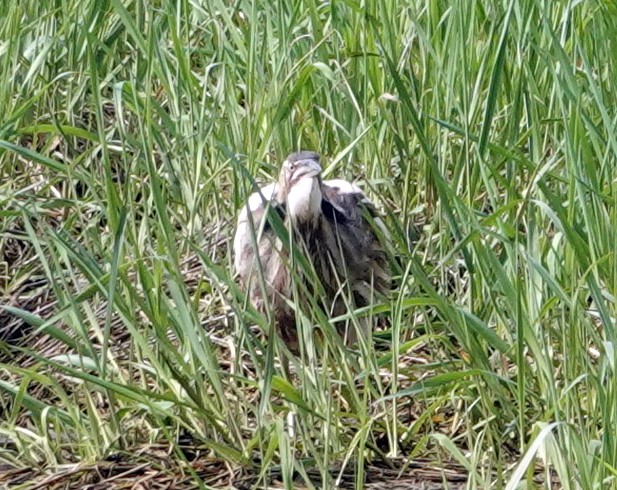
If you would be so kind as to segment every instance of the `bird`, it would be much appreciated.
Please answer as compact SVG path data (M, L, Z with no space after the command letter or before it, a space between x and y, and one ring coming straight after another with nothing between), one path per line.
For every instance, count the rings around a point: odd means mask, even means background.
M298 282L302 293L295 298L313 294L313 304L318 303L331 318L342 315L351 308L367 306L387 297L391 284L391 277L385 244L388 240L387 230L374 205L357 185L341 179L323 180L319 154L312 151L299 151L288 155L282 164L278 180L261 188L250 196L239 212L233 244L235 272L253 307L262 312L271 311L275 330L293 354L299 354L299 343L295 310L299 303L294 301L294 281ZM349 346L357 341L357 334L353 328L344 328L337 323L337 330ZM360 324L363 334L367 334L370 327L365 320Z

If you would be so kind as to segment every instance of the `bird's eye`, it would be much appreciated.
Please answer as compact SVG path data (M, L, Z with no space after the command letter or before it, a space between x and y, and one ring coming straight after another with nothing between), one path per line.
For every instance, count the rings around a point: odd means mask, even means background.
M288 162L288 166L289 170L293 171L295 167L295 164L292 162Z

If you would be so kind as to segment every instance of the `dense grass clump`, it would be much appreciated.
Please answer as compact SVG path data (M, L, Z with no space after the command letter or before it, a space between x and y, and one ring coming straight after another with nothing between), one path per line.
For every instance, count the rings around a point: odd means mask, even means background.
M617 174L616 85L617 7L612 1L462 0L363 2L177 0L23 0L0 5L0 484L70 481L73 485L144 477L173 478L176 486L266 486L274 480L329 489L338 481L355 489L383 479L429 480L474 488L609 488L617 474L616 302L617 286ZM384 316L371 341L346 350L322 313L297 318L306 341L302 358L290 358L295 376L285 377L278 361L287 355L280 342L267 340L268 320L248 306L232 275L230 246L237 209L256 185L274 180L283 157L302 148L324 155L325 176L355 180L380 207L393 240L392 263L397 281L390 302L353 314ZM295 414L294 432L286 427L290 413ZM320 330L316 346L311 331Z

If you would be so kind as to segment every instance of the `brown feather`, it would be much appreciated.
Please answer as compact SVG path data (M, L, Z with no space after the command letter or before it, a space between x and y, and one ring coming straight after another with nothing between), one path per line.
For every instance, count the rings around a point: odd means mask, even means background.
M242 286L247 292L254 307L264 312L267 301L274 318L276 330L292 352L297 353L298 341L294 311L288 302L293 300L289 253L283 243L291 239L308 258L319 278L325 295L320 302L331 316L340 316L346 311L342 295L347 293L356 307L366 306L388 294L391 281L387 258L379 238L369 223L372 219L382 230L380 234L387 239L387 233L372 204L358 187L343 180L321 181L316 169L320 170L318 154L310 152L301 152L289 156L284 164L278 183L262 188L260 192L251 195L246 207L241 211L234 241L235 267ZM283 219L286 230L291 230L293 237L279 237L269 222L268 213L275 209ZM261 265L265 287L265 291L260 283L257 260ZM292 212L286 205L291 196L295 200ZM306 290L314 290L309 280L303 280ZM316 197L320 201L316 208L311 204ZM303 277L302 270L295 270L296 277ZM355 335L348 335L347 341L355 342ZM301 190L296 191L297 182L303 182ZM299 213L295 219L291 215L294 208ZM255 242L258 246L255 254Z

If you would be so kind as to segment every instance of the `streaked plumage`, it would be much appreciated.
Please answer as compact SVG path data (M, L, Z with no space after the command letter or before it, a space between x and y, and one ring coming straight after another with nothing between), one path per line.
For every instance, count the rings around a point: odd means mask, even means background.
M278 182L266 186L250 196L247 204L240 212L234 243L234 266L241 283L255 308L264 311L267 300L273 314L277 331L293 352L297 352L298 342L293 308L287 302L293 301L292 277L303 277L305 271L297 264L293 265L295 276L289 271L294 261L289 258L289 240L309 259L323 287L320 303L331 316L342 315L346 309L342 294L346 294L356 307L368 305L387 293L390 286L390 274L385 253L373 226L379 227L382 240L387 234L382 222L375 214L373 205L357 186L343 180L322 181L318 154L311 152L292 153L283 164ZM257 258L261 261L266 295L259 278ZM348 332L346 340L353 343L355 335ZM314 291L310 281L306 281L307 290Z

